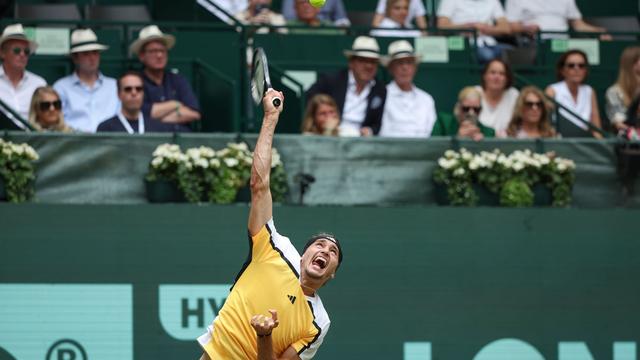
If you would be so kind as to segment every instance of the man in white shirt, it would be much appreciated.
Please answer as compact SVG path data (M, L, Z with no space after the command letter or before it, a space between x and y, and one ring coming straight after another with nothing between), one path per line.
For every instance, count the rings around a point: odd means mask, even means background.
M99 69L100 64L101 52L107 50L108 46L99 44L97 37L91 29L76 29L71 35L70 55L75 67L74 73L55 82L54 88L58 93L62 102L65 121L71 127L78 131L91 133L96 132L97 127L100 123L116 114L120 106L120 102L117 96L117 87L115 79L103 75Z
M21 24L7 25L0 38L0 58L2 58L2 65L0 68L0 99L9 106L24 119L28 118L31 99L34 92L37 88L46 85L46 81L41 77L26 70L30 54L34 53L38 46L36 42L27 39Z
M441 0L437 13L438 18L437 23L438 27L445 29L475 29L477 34L477 51L478 59L481 63L485 63L495 58L500 58L505 47L506 46L498 43L495 37L505 36L511 34L511 29L508 22L501 4L498 0Z
M414 53L412 45L407 40L401 40L390 43L388 50L388 54L382 61L388 68L394 79L387 86L387 94L379 137L413 137L428 138L436 121L436 114L435 103L431 95L416 87L413 83L420 57Z
M506 10L506 15L514 33L527 33L532 35L540 31L554 31L565 32L569 30L569 24L574 31L591 32L606 32L604 28L591 25L585 22L574 0L506 0L505 6Z

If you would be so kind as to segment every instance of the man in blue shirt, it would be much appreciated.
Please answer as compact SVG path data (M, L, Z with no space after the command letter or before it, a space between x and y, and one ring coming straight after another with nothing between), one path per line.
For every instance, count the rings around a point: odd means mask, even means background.
M58 92L62 103L65 122L71 127L81 132L94 133L101 122L115 115L120 107L120 102L117 96L117 87L115 79L104 76L99 70L101 52L109 48L98 43L96 34L90 29L76 29L71 36L70 56L75 66L74 73L58 80L54 85L54 89Z
M199 103L188 81L182 76L166 69L168 58L168 52L175 44L175 37L164 33L155 25L149 25L141 30L138 39L133 42L130 47L130 54L137 54L140 61L144 66L143 74L145 95L143 109L143 113L150 114L151 118L156 119L162 122L175 125L175 131L190 131L189 124L194 121L200 120L201 116Z

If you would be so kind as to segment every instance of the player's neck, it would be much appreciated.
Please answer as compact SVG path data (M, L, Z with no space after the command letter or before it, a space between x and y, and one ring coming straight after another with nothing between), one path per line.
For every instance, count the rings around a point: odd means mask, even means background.
M315 296L315 294L317 290L312 284L305 284L308 282L304 280L306 279L301 278L300 283L301 286L304 294L307 296Z

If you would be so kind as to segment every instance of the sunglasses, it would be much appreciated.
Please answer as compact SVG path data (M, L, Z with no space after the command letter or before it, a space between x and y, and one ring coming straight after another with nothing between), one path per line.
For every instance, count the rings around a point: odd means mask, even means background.
M45 101L39 102L39 107L40 111L46 111L50 110L52 106L56 110L60 110L62 106L60 99L55 101Z
M479 114L481 112L482 108L481 106L462 106L462 109L464 113L474 112L477 114Z
M139 93L142 92L143 92L143 86L126 86L122 88L125 93L130 93L134 90Z
M570 69L574 69L579 68L577 69L582 69L586 68L586 63L566 63L565 66Z
M26 55L24 56L28 56L32 53L31 52L30 48L26 47L27 48L19 47L13 47L12 50L13 54L16 55L20 55L20 53L24 53Z
M524 104L527 108L531 109L535 107L540 108L542 108L543 103L540 101L525 101Z

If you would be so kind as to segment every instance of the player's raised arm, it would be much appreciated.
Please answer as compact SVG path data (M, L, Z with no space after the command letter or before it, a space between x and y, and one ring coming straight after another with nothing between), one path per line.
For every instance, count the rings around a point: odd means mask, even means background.
M284 97L282 93L271 89L264 95L263 104L264 116L259 136L254 150L252 170L250 182L251 194L251 205L248 224L249 231L252 236L258 233L262 227L272 216L272 199L270 191L270 179L272 151L272 145L275 129L281 112L284 106ZM278 97L282 99L282 103L278 108L274 107L272 101L274 97Z

